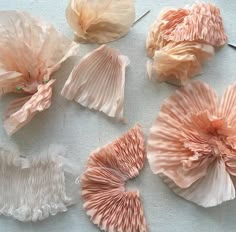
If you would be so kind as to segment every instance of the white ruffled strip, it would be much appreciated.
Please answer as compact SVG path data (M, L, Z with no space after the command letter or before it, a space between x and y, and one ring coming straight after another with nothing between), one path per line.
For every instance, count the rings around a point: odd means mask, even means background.
M103 112L109 116L122 120L124 119L123 114L124 91L125 79L125 68L129 63L128 57L121 55L119 51L109 47L104 44L97 49L93 51L81 59L80 63L74 68L63 88L61 94L69 100L74 100L84 106L90 109L94 109Z
M11 152L0 150L0 214L13 217L14 218L21 221L36 221L45 219L51 215L55 215L59 212L63 212L67 210L67 206L69 206L76 203L76 197L69 194L65 184L66 180L65 175L65 171L75 175L75 165L70 166L70 162L66 159L60 156L55 154L55 151L50 152L50 155L45 155L37 157L38 158L29 159L19 156Z

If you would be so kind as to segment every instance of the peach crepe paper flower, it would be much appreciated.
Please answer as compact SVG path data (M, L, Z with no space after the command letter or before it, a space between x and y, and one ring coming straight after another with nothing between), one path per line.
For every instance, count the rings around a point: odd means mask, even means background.
M87 164L87 169L80 179L81 189L81 194L84 201L84 208L91 221L104 231L113 232L147 232L147 226L141 202L138 191L125 191L125 182L137 176L143 167L146 156L144 141L144 137L142 132L140 126L136 126L121 137L117 139L113 142L97 150L91 154Z
M211 4L201 3L198 2L191 7L175 9L164 9L160 14L156 21L152 25L149 31L146 42L147 53L154 60L152 63L148 61L148 72L149 78L153 79L153 71L157 80L162 81L166 81L178 85L183 85L187 83L188 79L201 73L201 65L205 60L210 58L214 53L214 47L219 47L225 44L227 38L224 30L219 8Z
M120 120L124 121L123 111L124 99L125 75L125 69L129 62L128 57L121 55L121 52L106 45L101 45L100 47L89 53L80 60L79 64L74 67L61 92L62 95L69 100L74 100L83 106L92 109L103 112L110 117L114 117Z
M175 193L186 199L204 207L209 207L218 205L225 201L231 200L235 198L235 189L233 180L236 175L236 116L235 112L236 98L236 85L229 86L225 92L219 103L216 93L205 83L198 81L183 87L165 101L155 122L150 131L147 149L149 163L153 173L161 175L164 180Z
M24 126L32 119L37 112L47 109L51 105L52 87L54 80L50 80L52 74L60 68L61 64L69 57L78 54L78 45L56 31L56 29L50 24L37 19L25 12L15 11L1 11L0 14L0 96L12 92L23 94L27 94L28 96L12 102L7 112L5 123L5 128L8 134L11 135Z
M179 86L184 85L188 82L189 78L193 77L202 73L202 63L207 60L211 58L214 54L214 49L211 45L194 42L187 42L175 43L171 42L159 50L156 51L153 58L153 61L147 61L147 68L150 79L156 79L161 82L165 81Z
M134 0L102 0L104 1L96 0L91 1L89 0L70 0L69 4L66 11L66 16L68 23L72 28L79 42L92 43L106 43L118 39L128 33L135 19L135 15Z

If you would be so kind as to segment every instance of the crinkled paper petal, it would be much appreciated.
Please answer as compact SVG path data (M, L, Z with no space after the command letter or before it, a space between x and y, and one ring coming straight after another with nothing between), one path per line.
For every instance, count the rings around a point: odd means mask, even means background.
M118 39L128 33L135 19L135 15L134 0L121 0L117 1L109 0L102 0L104 1L96 0L92 1L86 0L70 0L69 4L66 11L66 15L68 23L72 28L78 38L79 42L98 43L106 43Z
M90 109L94 109L103 112L111 117L115 117L121 120L124 120L123 113L124 92L125 78L125 68L129 63L128 57L121 55L119 51L109 47L104 44L97 49L93 51L84 57L80 62L72 71L64 87L61 92L63 96L69 100L74 100L84 106Z
M67 211L67 206L73 205L77 201L75 196L66 188L66 184L70 179L65 178L65 172L63 166L63 162L64 158L62 158L54 152L51 151L50 154L36 157L38 158L29 159L21 157L9 151L3 151L1 148L0 155L0 168L1 172L0 179L1 184L0 187L0 214L3 215L10 216L18 220L26 222L29 221L36 221L45 219L51 215L55 215L58 213Z
M98 167L109 168L116 170L122 173L127 177L132 178L138 175L140 170L142 169L145 161L146 155L145 147L144 142L144 136L139 125L137 125L125 134L111 143L97 150L91 154L87 164L88 168Z
M69 57L78 53L78 45L68 39L63 35L56 31L56 29L50 24L32 17L31 15L25 12L15 11L0 11L0 51L1 49L0 58L0 88L2 93L13 92L18 92L17 88L17 87L22 89L20 92L24 91L30 93L35 93L37 90L37 86L49 80L51 74L60 68L62 62L66 60ZM12 72L20 73L14 77L13 79Z
M146 41L146 47L148 55L152 58L154 55L156 50L158 50L162 48L168 44L168 41L164 39L162 35L162 31L166 31L167 35L171 28L175 28L178 24L182 22L184 19L189 13L188 9L183 9L179 8L181 9L163 9L158 17L150 27Z
M184 128L183 120L192 114L196 114L203 111L208 111L211 116L217 116L217 97L214 91L205 83L197 81L182 88L166 100L162 106L159 114L150 131L150 134L148 139L147 154L148 160L153 173L158 174L163 174L171 179L179 186L185 188L190 186L194 182L206 174L210 161L204 160L198 156L194 157L192 152L189 148L184 146L184 142L186 141L186 135L182 132ZM190 169L185 167L184 162L192 159L192 162Z
M47 84L41 85L38 86L38 92L31 96L29 96L15 100L11 103L7 111L4 123L5 128L8 134L11 135L13 134L21 128L31 121L31 120L37 113L45 110L49 108L51 104L52 90L52 84L53 84L55 80L50 80Z
M210 207L218 205L226 201L231 200L235 198L235 188L230 176L227 172L223 161L215 161L209 168L207 174L189 187L184 189L179 187L171 180L167 177L163 175L164 182L178 195L186 199L204 207Z
M220 13L220 9L210 3L198 2L192 6L189 10L189 14L180 22L176 25L170 25L169 29L165 31L165 30L162 31L162 35L165 40L178 42L185 41L197 41L210 44L217 47L224 45L226 43L227 37L224 30L222 19Z
M119 231L120 232L147 232L147 226L146 221L144 216L144 212L139 195L138 191L126 192L124 186L126 178L118 172L111 169L104 168L98 167L89 169L83 174L80 180L81 188L81 194L84 201L83 207L93 223L95 224L102 230L109 232Z
M171 42L156 52L153 58L153 62L148 62L148 74L151 79L156 79L161 82L166 81L178 85L183 85L187 83L190 78L201 73L202 67L202 62L208 59L214 55L214 48L210 45L193 42L183 42L178 44Z

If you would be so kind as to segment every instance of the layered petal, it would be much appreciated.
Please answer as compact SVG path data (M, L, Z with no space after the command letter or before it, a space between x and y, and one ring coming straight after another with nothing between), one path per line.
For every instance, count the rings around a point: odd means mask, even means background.
M23 98L15 101L10 105L9 109L12 113L11 114L7 113L5 123L5 127L8 134L12 134L25 125L31 120L35 113L49 107L51 102L51 87L47 84L50 80L52 74L59 69L62 63L69 57L78 54L78 45L71 41L61 34L50 24L35 18L26 12L14 11L1 11L0 16L0 96L4 94L12 92L29 94L30 96L33 95L30 101L26 102L27 98Z
M80 42L99 43L106 43L118 39L128 33L135 19L135 15L134 0L122 0L118 1L108 0L103 0L102 2L98 0L93 1L85 0L70 0L69 4L66 11L66 15L68 23L72 28L74 30L75 34Z
M49 108L51 104L52 90L52 84L53 84L55 80L50 80L47 84L39 85L38 86L38 92L31 96L29 96L15 100L11 103L7 111L4 123L5 128L9 136L13 134L28 123L37 113L45 110Z
M20 221L26 222L30 221L34 222L39 220L43 220L51 215L55 215L58 213L67 211L67 207L75 203L75 199L73 193L72 196L70 192L66 187L66 183L70 180L66 178L62 160L58 154L51 150L50 154L47 153L32 159L29 159L19 156L12 152L1 149L0 152L0 196L1 194L0 203L0 215L10 216Z
M222 19L220 13L220 9L211 3L197 2L189 10L189 14L180 22L176 25L174 24L169 26L168 30L163 30L162 33L163 38L168 41L173 41L177 42L186 41L197 41L209 44L216 47L220 47L226 43L227 37L224 30Z
M202 62L208 59L214 55L214 48L210 45L193 42L185 42L179 43L169 42L166 46L155 52L153 59L153 62L148 62L147 66L149 77L152 79L156 79L159 81L166 81L178 85L183 85L187 83L190 78L201 73L202 69Z
M150 27L146 41L146 47L148 55L152 58L157 50L161 49L169 43L162 35L162 31L166 31L167 32L173 28L174 28L180 23L184 20L184 19L189 13L188 9L183 9L179 8L181 9L163 9L158 17Z
M129 63L128 57L121 55L119 51L109 47L104 44L97 49L86 55L80 62L72 71L62 90L61 94L69 100L74 100L84 106L90 109L94 109L103 112L111 117L115 117L121 120L124 120L123 113L124 92L125 78L125 68Z
M17 92L17 87L21 87L22 90L29 93L33 93L37 91L37 85L49 80L51 74L60 68L61 63L69 57L78 53L78 45L68 39L63 35L56 31L56 29L50 24L35 18L25 12L15 11L2 11L0 15L0 48L1 52L0 57L0 75L6 75L2 77L0 83L0 89L11 88L15 92ZM13 79L11 76L13 71L21 74L21 79Z
M159 114L150 131L148 142L147 151L149 163L152 170L156 175L162 173L170 178L179 186L185 188L189 186L194 182L206 174L207 169L210 163L210 159L204 159L204 157L193 151L186 144L187 139L191 140L192 137L187 133L188 129L188 124L184 123L184 120L192 115L200 112L207 111L212 117L217 116L217 98L215 92L207 85L201 82L196 82L176 91L176 93L167 99L162 106Z
M111 143L97 150L90 155L87 165L88 168L99 167L105 168L109 168L117 171L130 178L132 178L138 175L144 164L146 156L144 141L144 136L139 125L137 125L125 134Z
M101 229L108 232L147 232L147 226L139 194L137 191L129 192L125 191L124 185L126 178L119 173L111 169L104 168L98 167L100 168L92 168L87 170L83 175L80 180L81 188L81 194L84 201L83 207L93 223L95 224Z
M201 206L206 207L210 207L218 205L226 201L231 200L235 198L235 188L230 176L226 169L224 162L222 160L218 161L216 159L208 169L207 174L187 188L181 188L176 185L172 180L165 176L163 176L164 182L178 195Z

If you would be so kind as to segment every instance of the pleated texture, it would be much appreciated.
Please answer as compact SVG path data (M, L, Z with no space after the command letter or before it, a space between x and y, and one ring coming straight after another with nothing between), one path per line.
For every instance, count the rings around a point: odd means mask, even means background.
M178 42L183 41L200 41L211 45L215 47L219 47L225 44L227 40L227 37L224 30L222 19L220 12L220 9L213 4L201 2L196 2L189 10L189 14L176 26L172 26L166 31L163 30L162 34L164 38L169 41L174 41Z
M128 33L135 19L135 15L134 0L121 0L117 1L111 0L105 0L101 1L97 0L89 1L91 0L70 0L69 4L66 10L66 17L68 23L74 31L76 38L79 42L86 43L106 43L120 38Z
M12 92L27 94L31 96L35 94L39 95L38 90L40 85L44 85L50 81L50 76L59 69L62 63L71 56L78 54L78 45L71 41L61 34L51 25L33 17L26 12L14 11L1 11L0 14L0 77L0 95ZM15 133L22 125L15 125L15 128L12 129ZM48 88L48 96L52 92ZM29 113L34 111L33 109L29 109ZM34 115L30 115L31 119ZM13 101L12 105L16 103ZM38 96L34 96L35 99Z
M9 136L10 135L11 135L24 126L28 123L29 123L36 113L43 111L49 108L51 104L52 91L52 87L51 87L55 80L51 80L46 84L42 85L38 85L38 92L31 96L20 98L16 100L12 101L7 111L4 123L5 129Z
M102 230L109 232L147 232L147 226L141 201L138 191L125 191L125 182L130 179L138 175L144 164L146 155L145 156L144 138L140 126L136 126L118 139L102 148L99 149L91 154L87 165L87 169L81 177L80 179L81 189L81 194L84 201L84 208L91 221L95 224Z
M19 156L14 153L0 149L0 196L1 194L0 203L0 214L13 217L13 218L23 222L43 220L51 215L55 215L58 213L67 211L67 207L75 203L75 197L67 195L67 190L65 186L65 174L62 159L54 153L50 153L50 155L43 155L36 158L29 159Z
M206 60L210 59L214 54L214 48L210 45L193 42L186 42L178 43L171 42L161 49L156 51L153 58L153 62L148 62L147 67L150 80L151 79L156 79L161 82L165 81L173 84L181 86L186 84L190 78L202 73L202 63Z
M69 100L74 100L80 104L91 109L97 110L102 112L106 114L110 117L114 117L120 120L124 120L123 111L124 96L125 78L125 69L129 62L128 57L121 55L119 51L105 45L102 46L83 57L77 66L75 66L70 75L63 88L61 92L62 95Z
M149 164L154 174L160 174L172 189L175 192L186 199L205 207L214 206L235 198L235 192L232 177L236 174L235 169L236 161L235 156L236 142L235 138L236 128L232 119L234 113L228 113L234 111L235 90L235 85L229 87L223 96L220 104L215 92L206 84L202 82L195 82L182 88L166 100L161 108L160 112L150 131L147 148ZM228 107L232 107L230 111Z
M202 73L202 63L214 55L214 47L219 47L225 45L227 38L224 29L222 20L219 8L211 4L197 2L192 7L188 7L176 9L166 9L162 10L159 16L151 26L147 36L146 45L147 52L150 58L153 58L153 61L147 61L147 67L148 77L151 79L155 79L161 82L164 81L177 85L186 85L189 79Z

